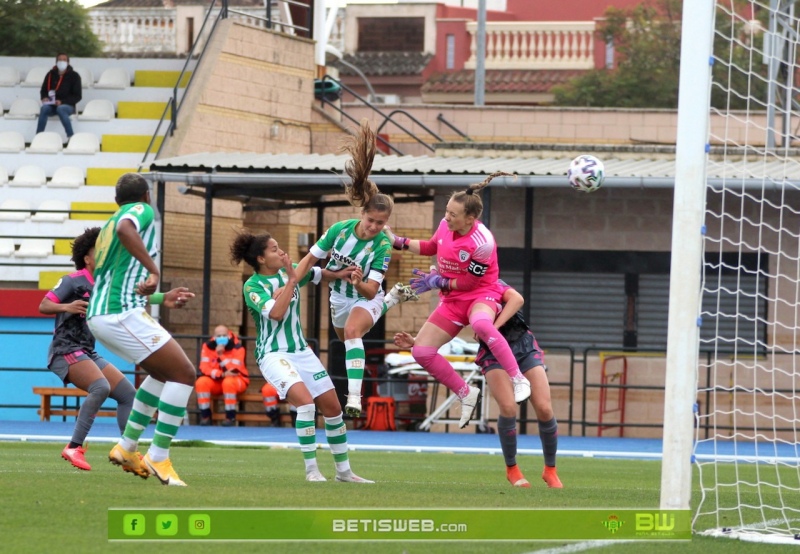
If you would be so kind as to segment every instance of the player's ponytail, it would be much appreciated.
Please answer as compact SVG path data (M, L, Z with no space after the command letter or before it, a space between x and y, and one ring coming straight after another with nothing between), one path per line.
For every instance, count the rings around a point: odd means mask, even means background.
M450 199L458 202L463 205L467 216L472 216L476 218L480 218L483 208L482 200L480 195L480 191L487 186L495 177L502 176L513 176L513 174L498 171L489 175L480 183L470 185L465 191L459 191L452 194Z
M393 202L392 198L380 192L377 186L369 177L376 152L375 134L371 129L367 119L362 119L359 129L355 136L348 136L342 150L350 155L352 159L345 163L345 170L351 181L345 184L345 193L351 205L361 208L365 211L374 210L391 213L393 209Z

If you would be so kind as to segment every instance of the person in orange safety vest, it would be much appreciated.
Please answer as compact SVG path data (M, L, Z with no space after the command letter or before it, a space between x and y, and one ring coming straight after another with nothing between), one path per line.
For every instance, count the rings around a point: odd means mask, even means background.
M237 335L222 324L215 328L214 336L208 341L203 343L199 368L203 375L198 378L195 385L198 405L201 417L200 422L201 426L211 425L211 396L222 394L224 399L226 417L222 424L224 426L234 426L236 422L236 414L239 394L243 393L247 388L250 381L245 362L246 351Z

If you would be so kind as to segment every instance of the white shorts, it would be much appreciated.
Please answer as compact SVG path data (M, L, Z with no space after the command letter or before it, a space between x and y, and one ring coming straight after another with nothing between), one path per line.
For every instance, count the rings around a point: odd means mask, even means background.
M333 383L324 367L312 349L308 348L298 353L287 353L281 352L267 353L258 365L265 379L277 389L280 399L286 399L287 392L295 383L303 382L314 399L322 394L334 388Z
M128 361L138 364L169 342L172 337L144 308L137 308L118 314L92 316L87 323L93 335L106 347L115 354Z
M338 294L331 294L330 299L330 310L334 327L339 328L344 328L348 317L353 308L359 307L364 309L372 315L373 326L382 315L383 310L385 293L380 289L372 300L348 298Z

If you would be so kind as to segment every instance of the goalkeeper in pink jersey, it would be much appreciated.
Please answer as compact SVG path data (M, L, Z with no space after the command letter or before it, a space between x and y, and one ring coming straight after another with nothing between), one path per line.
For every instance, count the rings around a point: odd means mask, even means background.
M467 384L438 350L460 332L467 324L471 325L476 335L489 349L511 378L516 403L522 403L530 397L531 387L520 371L519 366L506 340L493 324L504 291L498 284L499 272L496 243L491 232L479 219L483 206L479 193L496 176L510 174L495 172L481 183L471 185L467 190L453 193L447 203L445 215L433 237L429 241L414 240L394 235L385 228L396 250L407 250L425 256L435 256L439 269L426 273L414 268L410 285L417 294L435 289L439 289L440 303L418 333L412 352L413 357L425 370L455 393L461 399L462 411L459 425L462 429L469 423L480 396L480 389Z
M502 301L504 306L493 324L507 340L526 379L530 382L532 389L530 400L536 414L544 459L542 478L549 488L564 488L556 471L557 439L558 426L553 410L543 353L520 311L525 301L516 290L499 281L504 290ZM510 382L505 376L500 365L485 344L481 343L474 362L480 367L499 409L497 421L498 436L505 461L507 478L513 487L529 488L530 485L517 464L517 407ZM401 348L409 349L414 346L414 337L404 331L394 335L394 343Z

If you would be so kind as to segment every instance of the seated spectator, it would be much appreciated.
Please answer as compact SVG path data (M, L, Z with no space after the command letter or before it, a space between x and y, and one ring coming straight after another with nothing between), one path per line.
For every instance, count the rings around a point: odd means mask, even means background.
M245 349L237 335L222 324L215 328L214 336L208 341L203 343L199 368L202 374L197 380L195 385L201 418L200 425L204 426L211 425L211 396L222 394L224 399L226 417L222 424L224 426L234 426L236 422L236 414L238 402L238 395L244 392L249 384L249 377L245 364Z
M49 117L57 114L64 127L68 140L73 134L70 118L76 111L76 107L82 96L82 85L80 76L69 64L69 56L64 53L58 53L56 60L56 64L44 78L40 93L42 103L37 128L37 134L44 131Z
M271 425L275 427L279 426L280 420L280 412L278 406L279 399L277 389L268 382L267 381L261 389L265 410L267 415L271 421Z

